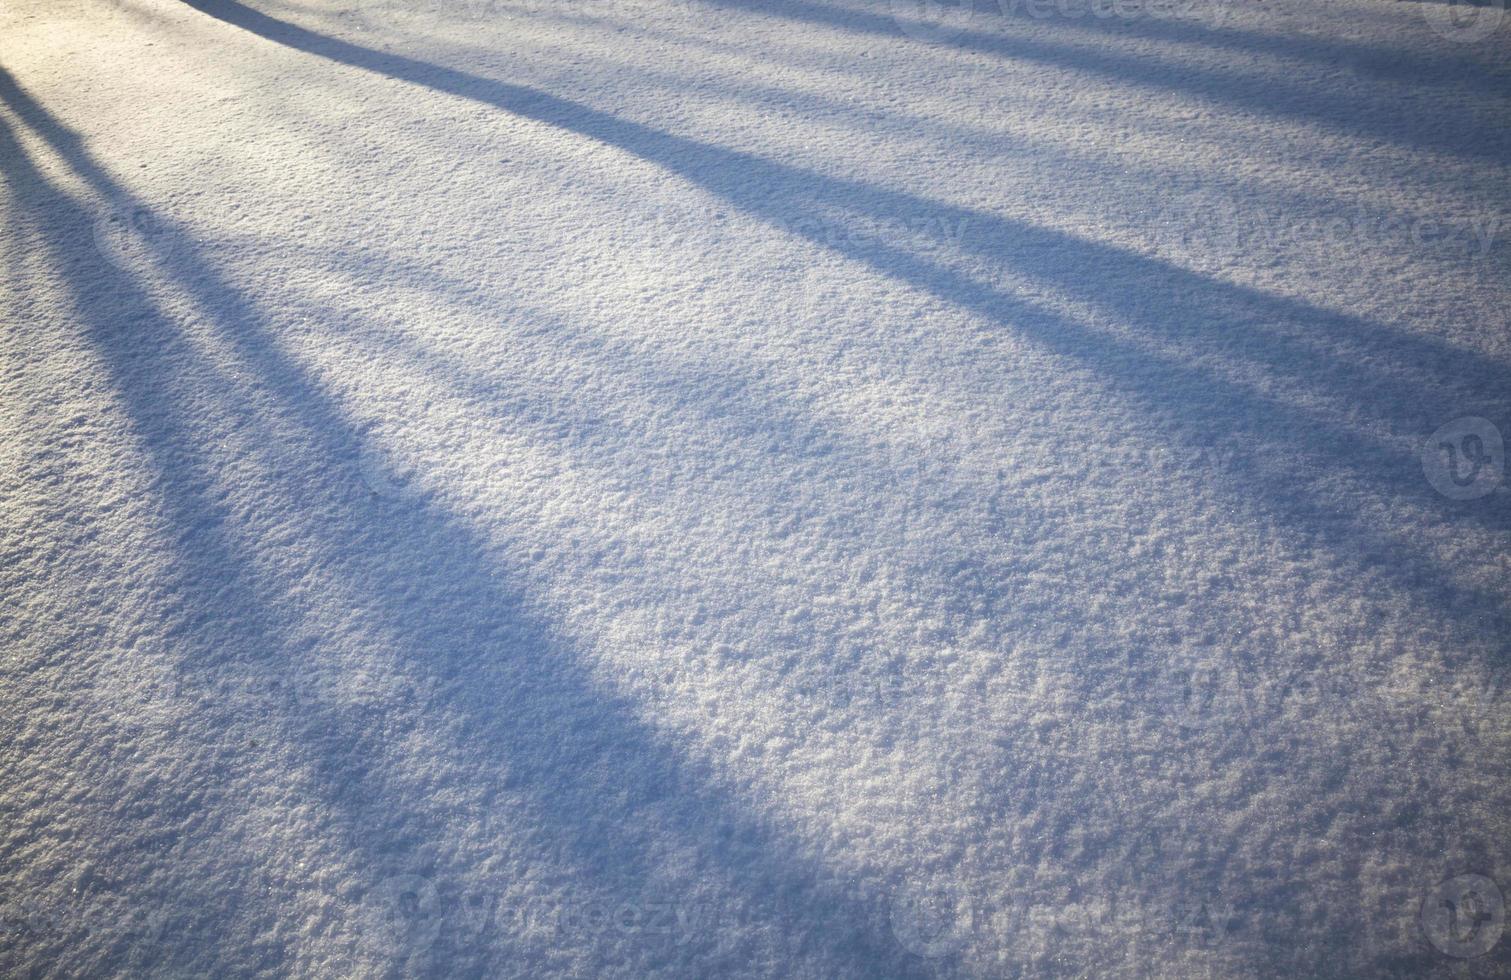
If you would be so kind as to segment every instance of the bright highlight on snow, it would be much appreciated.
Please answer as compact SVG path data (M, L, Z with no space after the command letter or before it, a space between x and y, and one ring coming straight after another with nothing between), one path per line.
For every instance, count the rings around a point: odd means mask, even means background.
M1511 20L1499 0L168 0L14 0L0 7L0 718L0 976L138 977L1501 977L1511 970L1505 891L1511 887L1511 248Z

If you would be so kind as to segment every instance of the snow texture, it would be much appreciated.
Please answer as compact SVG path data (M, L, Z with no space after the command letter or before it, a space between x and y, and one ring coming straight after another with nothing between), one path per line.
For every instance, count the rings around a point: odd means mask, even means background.
M414 0L6 0L0 9L0 973L7 976L316 977L1511 976L1511 864L1511 498L1504 469L1511 405L1511 13L1432 0Z

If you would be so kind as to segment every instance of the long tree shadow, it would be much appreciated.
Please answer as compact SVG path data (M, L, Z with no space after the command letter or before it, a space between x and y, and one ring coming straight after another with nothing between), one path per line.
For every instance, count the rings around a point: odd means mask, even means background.
M1511 367L1438 340L1311 306L1306 302L1214 280L1164 261L993 214L822 174L664 132L521 85L503 82L330 38L258 13L232 0L185 0L189 5L273 41L326 58L486 104L593 138L658 164L757 215L801 232L805 220L817 215L878 221L899 217L927 216L969 226L959 246L1008 270L1043 278L1174 339L1204 338L1218 342L1225 352L1263 360L1267 368L1295 374L1319 390L1338 387L1350 398L1367 398L1376 413L1412 417L1437 390L1452 391L1454 403L1504 403ZM995 306L1009 313L1028 308L959 272L882 243L858 243L852 239L826 240L820 232L811 239L950 299L949 285L959 285L961 296L981 295L964 306ZM1246 331L1235 329L1230 314L1241 314Z
M1193 864L1162 865L1137 851L1152 840L1178 841L1192 838L1189 827L1173 825L1169 817L1158 814L1158 807L1142 804L1157 794L1157 782L1147 787L1131 780L1129 785L1110 795L1124 801L1141 798L1141 805L1125 811L1112 809L1103 822L1062 817L1069 832L1048 834L1044 852L1038 854L1028 845L1022 859L1068 860L1065 851L1079 846L1068 841L1090 841L1105 854L1125 856L1118 863L1128 877L1127 888L1192 887L1204 877L1193 872ZM756 416L772 420L771 431L791 430L799 420L783 399L764 397L758 385L722 369L707 369L719 377L711 386L691 362L670 367L671 388L680 392L679 413L699 413L718 446L739 447L738 437L721 427L716 413L719 404L734 401L746 406L756 405ZM1042 760L1029 751L1008 751L999 767L1003 779L992 794L983 794L992 807L1015 806L1015 817L1054 811L1068 800L1084 798L1073 789L1074 780L1065 774L1075 766L1042 772ZM438 385L468 391L478 403L508 403L512 398L527 402L540 398L550 385L531 385L527 378L476 375L464 361L446 358L418 343L399 345L384 343L386 354L401 353L435 377ZM1294 754L1265 748L1267 733L1286 728L1265 712L1278 710L1277 703L1252 707L1228 745L1226 762L1256 772L1287 770L1297 764ZM1254 883L1265 880L1266 869L1238 847L1225 848L1219 819L1208 816L1213 822L1195 836L1214 845L1200 850L1199 863L1205 874ZM574 411L570 404L552 419L569 428L577 423L596 433L611 429L610 442L634 442L637 433L630 427L616 427L613 420ZM1363 737L1359 752L1392 745L1389 726L1330 732L1327 752L1354 751L1349 740ZM568 351L592 348L607 360L617 360L617 351L597 347L613 342L605 335L583 344L584 326L560 321L551 327L550 337ZM1283 893L1255 884L1247 900L1251 912L1266 908L1271 914L1288 906ZM1286 965L1289 948L1276 926L1267 938L1265 968L1280 969ZM857 488L864 498L874 493L873 475L842 465L833 471L846 486ZM1340 933L1326 954L1313 950L1311 966L1351 953L1349 941L1358 931ZM1054 514L1027 505L1017 509L1015 520L1051 527ZM1104 656L1116 656L1117 638L1092 634L1086 647ZM886 550L890 527L867 528L860 537ZM1245 684L1261 685L1261 674L1286 665L1273 661L1255 665ZM1380 798L1395 798L1399 791L1382 775L1375 791ZM980 813L980 826L1003 823L1002 815ZM512 310L504 319L512 323L528 318ZM720 394L706 400L697 393L709 387ZM987 587L962 598L979 598L994 591ZM1102 794L1095 794L1085 807L1094 812ZM1307 772L1323 772L1328 767L1319 760ZM1078 561L1092 567L1095 557L1082 555ZM899 479L897 492L908 493L907 484ZM754 446L730 454L744 458ZM1083 703L1095 702L1094 692L1088 691ZM1304 673L1292 666L1293 678ZM573 453L573 447L563 445L563 452ZM841 423L827 431L847 428ZM653 386L664 378L659 373Z
M290 464L260 470L260 491L320 557L312 574L347 586L399 650L418 701L399 710L409 735L433 738L436 758L476 774L497 771L493 792L522 799L536 824L530 839L493 842L586 876L587 888L610 908L642 907L648 895L704 889L700 901L726 901L737 920L711 935L672 936L659 948L639 951L645 962L677 963L700 972L735 968L749 947L720 948L729 935L772 926L796 955L814 958L824 974L911 976L923 972L885 932L885 909L838 879L750 808L725 794L716 778L642 720L636 706L607 690L523 594L504 585L496 549L458 518L423 503L406 516L352 513L352 421L297 364L281 353L268 323L186 243L173 258L173 277L207 311L261 395L242 389L237 376L200 355L150 293L127 273L90 274L88 204L53 186L1 120L0 143L9 181L28 207L45 216L46 246L72 291L76 307L157 472L163 510L178 536L176 585L201 617L223 624L242 644L233 652L196 642L177 665L188 688L212 692L226 671L248 669L286 678L299 644L290 633L288 583L264 578L235 535L240 516L215 488L231 459L208 442L203 427L206 384L220 390L214 412L270 417L242 435L269 446L286 445ZM384 742L394 734L336 705L305 702L273 719L287 745L305 759L328 804L338 807L341 845L369 868L447 877L446 863L417 855L457 830L425 805L423 787L391 769ZM130 200L121 187L90 159L79 141L1 73L0 98L105 200ZM506 940L477 970L489 973L542 966L545 953ZM205 943L184 943L169 955L204 955L223 923L203 923ZM461 717L460 731L420 724L420 715ZM674 871L657 861L685 848L697 857ZM462 939L443 932L438 950L461 956ZM264 958L288 964L290 954L269 950Z
M1511 626L1505 596L1463 584L1457 570L1390 533L1364 527L1351 507L1336 504L1308 486L1333 473L1343 474L1393 501L1444 513L1444 505L1422 477L1418 456L1327 418L1359 414L1394 431L1425 434L1450 417L1472 414L1504 419L1511 410L1511 371L1499 360L1432 338L1194 273L1162 260L997 215L815 172L661 131L526 86L500 81L335 39L273 18L231 0L186 0L189 5L268 40L338 62L500 108L623 149L707 189L757 217L803 232L802 220L816 215L854 226L922 215L966 224L960 250L981 269L964 269L887 242L805 233L814 242L1036 341L1049 351L1087 365L1167 426L1169 437L1199 453L1224 445L1238 448L1227 470L1232 483L1274 521L1407 593L1454 609L1466 650L1486 650L1485 629ZM1042 282L1139 329L1136 334L1097 328L992 281L999 276L1019 276ZM1448 507L1454 521L1496 534L1511 529L1506 507ZM1269 391L1247 379L1223 379L1218 371L1250 373L1257 367L1268 374Z
M1119 85L1136 84L1208 100L1248 113L1318 126L1347 137L1387 142L1408 150L1428 150L1500 165L1511 155L1504 118L1486 117L1447 98L1435 102L1430 119L1407 117L1388 104L1371 111L1344 93L1334 93L1318 84L1298 84L1282 74L1258 74L1232 69L1220 71L1197 64L1181 63L1089 45L1067 44L976 28L997 13L989 2L967 29L945 32L943 41L952 47L1006 59L1089 73ZM1306 54L1332 69L1340 62L1404 80L1421 80L1410 68L1426 69L1435 81L1452 76L1478 90L1491 85L1506 94L1506 79L1487 72L1474 77L1449 62L1417 56L1391 61L1384 51L1371 56L1356 46L1288 38L1276 43L1277 52ZM1148 17L1110 20L1089 17L1055 19L1056 26L1097 38L1125 35L1234 50L1253 50L1264 42L1250 32L1204 26L1194 22ZM711 4L892 39L905 37L899 21L884 13L802 0L786 0L770 5L749 0L708 0ZM1010 14L1019 25L1031 19L1025 9Z
M396 582L422 582L417 598L434 611L412 623L397 609L378 609L393 635L436 653L413 668L443 686L476 726L465 741L448 742L444 752L461 759L479 744L503 745L499 760L520 757L519 782L541 799L545 837L556 840L575 862L595 868L616 896L638 898L640 883L658 873L636 828L646 806L670 800L671 825L720 868L768 864L748 888L765 894L800 893L802 914L818 924L810 935L853 935L868 911L835 892L809 887L810 864L783 856L779 838L737 814L636 718L632 706L609 699L515 591L495 584L492 552L456 519L427 508L391 531L353 523L313 529L335 550L350 535L376 551L342 570L375 596L392 595ZM113 329L121 307L142 311L138 323L168 341L175 332L141 289L114 276L107 282L79 286L79 301L164 474L163 491L176 525L193 529L184 540L185 578L197 600L239 622L243 631L277 636L278 618L209 584L245 562L223 530L232 517L204 492L213 474L183 451L199 442L192 420L163 392L177 390L175 372L150 353L131 348ZM431 76L442 89L515 109L518 100L545 119L625 146L715 189L758 214L770 215L816 196L824 203L875 213L938 208L917 198L879 192L671 137L523 89L371 51L391 67ZM984 255L1016 239L1006 253L1040 277L1076 284L1081 261L1065 265L1032 249L1066 250L1077 259L1112 262L1120 277L1152 274L1164 292L1193 291L1178 310L1211 317L1200 296L1254 314L1276 310L1357 332L1354 342L1390 361L1374 368L1443 376L1462 370L1467 395L1493 405L1504 370L1470 355L1403 335L1379 342L1380 328L1210 283L1145 259L956 208L992 229ZM898 249L841 245L846 254L919 285L934 294L1033 331L1054 350L1086 360L1124 381L1132 395L1181 414L1213 399L1209 377L1132 343L1086 332L1082 326ZM275 346L266 326L203 262L193 259L184 266L184 285L226 316L226 338L281 397L290 420L325 459L349 458L351 421ZM1329 449L1363 472L1400 461L1357 437L1333 435L1304 415L1244 393L1216 393L1220 405L1255 416L1242 424L1267 438ZM446 826L400 807L380 789L350 800L352 842L376 863L393 860L372 842L394 840L406 815L421 837L441 835ZM1347 533L1345 516L1292 492L1278 496L1277 514L1324 522L1323 542L1359 546L1372 556L1407 557L1408 577L1423 569L1405 550ZM5 78L3 96L105 196L120 191L85 155L77 142ZM348 758L327 770L330 792L343 802L352 771L382 771L371 734L343 736ZM6 154L46 214L70 213L78 202L51 188L11 140ZM901 970L886 942L862 930L844 945L842 968ZM326 474L301 467L301 477L282 477L284 497L304 493L303 478L336 495ZM87 230L78 222L51 230L60 260ZM1340 379L1333 371L1359 371L1350 381L1382 380L1357 365L1319 369L1304 364L1312 379ZM435 582L426 555L453 561L458 581ZM1262 490L1279 494L1276 474L1238 468ZM574 713L594 718L588 729L563 734L558 718ZM1127 300L1104 288L1091 298L1127 312ZM749 190L750 178L776 177L775 196ZM435 637L432 625L471 623L459 636ZM499 665L486 653L503 645L524 652ZM1494 597L1454 596L1455 609L1473 609ZM291 738L330 722L289 720ZM1213 438L1219 429L1194 422L1193 440ZM458 691L457 675L487 679ZM1270 357L1268 345L1254 344L1253 357ZM475 609L502 610L477 623ZM1175 370L1175 393L1161 390ZM599 795L627 801L605 807ZM519 725L499 719L517 710ZM1139 322L1159 324L1151 310ZM634 773L657 773L643 784Z
M1100 7L1100 16L1084 4L1072 3L1063 9L1032 10L1024 0L978 0L972 7L971 28L987 27L994 21L1044 24L1080 34L1139 38L1244 54L1268 54L1289 59L1310 61L1327 68L1364 67L1413 81L1438 81L1451 76L1463 77L1469 64L1463 60L1385 44L1339 36L1304 35L1298 32L1274 34L1237 25L1222 7L1225 0L1212 0L1211 9L1165 10L1132 6L1126 14ZM757 4L747 0L706 0L710 5L798 19L872 33L904 34L901 26L910 14L923 24L924 9L898 5L896 18L850 7L840 8L814 0L779 0L771 4ZM990 44L994 35L965 32L968 45ZM956 38L946 29L940 32L942 42L948 44ZM1452 3L1456 0L1421 0L1436 3ZM1481 0L1488 7L1494 0Z

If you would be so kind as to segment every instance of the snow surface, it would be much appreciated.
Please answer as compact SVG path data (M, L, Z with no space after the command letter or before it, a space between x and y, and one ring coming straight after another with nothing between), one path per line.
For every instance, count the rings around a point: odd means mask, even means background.
M1511 422L1511 13L1419 0L1097 1L924 6L905 0L7 0L0 8L0 658L0 973L9 976L1511 976L1503 891L1511 886L1511 512L1502 439Z

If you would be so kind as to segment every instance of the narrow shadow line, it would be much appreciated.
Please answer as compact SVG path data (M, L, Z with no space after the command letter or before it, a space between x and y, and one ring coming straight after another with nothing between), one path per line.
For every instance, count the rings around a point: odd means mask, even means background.
M1058 5L1036 17L1025 0L975 0L976 21L1043 25L1091 36L1129 38L1188 45L1241 54L1259 54L1312 62L1328 71L1351 67L1398 76L1402 81L1417 82L1460 76L1479 67L1474 63L1387 44L1297 33L1275 34L1225 23L1213 23L1198 10L1184 15L1173 10L1162 14L1135 7L1127 16L1109 12L1109 6L1078 0L1065 9L1084 13L1066 15ZM843 26L848 15L862 16L866 33L881 33L889 23L893 36L905 36L895 20L852 8L838 8L812 0L779 0L767 5L745 0L703 0L710 5ZM1212 4L1237 4L1230 0L1212 0ZM1101 16L1090 12L1090 6L1100 7ZM1460 0L1423 0L1452 3Z
M1324 127L1329 132L1355 139L1388 142L1407 150L1429 150L1502 166L1511 155L1505 120L1468 112L1450 102L1436 105L1429 121L1414 119L1384 105L1375 109L1322 88L1297 85L1282 75L1264 75L1233 71L1223 72L1193 64L1179 64L1087 46L1060 44L1009 34L964 30L948 36L947 46L987 55L1092 74L1121 85L1138 84L1215 102L1246 113ZM903 41L908 40L897 21L883 13L791 0L769 5L751 0L707 0L710 4ZM1122 20L1106 27L1065 19L1056 25L1108 38L1123 30L1142 35L1146 29ZM1168 39L1197 41L1210 36L1195 28L1170 30ZM197 6L209 6L217 0L185 0ZM1477 82L1504 85L1499 79L1489 76ZM1015 22L1023 23L1025 15L1014 15Z

